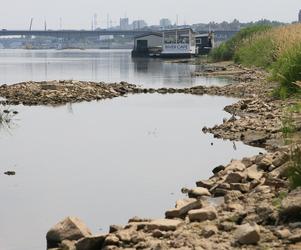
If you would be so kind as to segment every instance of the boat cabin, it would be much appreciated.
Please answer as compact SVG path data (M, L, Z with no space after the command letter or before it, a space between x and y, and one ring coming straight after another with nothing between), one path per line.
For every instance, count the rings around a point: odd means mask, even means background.
M142 35L135 37L134 42L134 49L132 52L132 56L135 57L146 57L150 56L161 55L160 54L162 50L163 37L161 33L147 33L149 34Z
M208 32L210 33L200 34L199 34L195 36L196 40L196 45L198 52L198 54L203 55L209 54L209 53L212 49L214 46L214 36L213 32Z
M163 31L163 49L161 55L163 57L167 57L182 58L195 56L197 54L195 41L195 34L192 29L188 28L184 28L186 29L181 29L167 30Z

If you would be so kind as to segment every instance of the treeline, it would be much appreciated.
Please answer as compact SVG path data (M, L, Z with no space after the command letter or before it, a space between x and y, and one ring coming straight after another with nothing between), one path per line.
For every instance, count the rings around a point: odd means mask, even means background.
M231 22L228 22L224 21L220 23L215 22L194 24L190 27L193 27L191 28L197 31L200 30L204 31L205 30L213 30L211 31L218 30L237 30L237 31L243 28L256 25L261 25L278 26L286 24L276 21L272 21L265 19L264 19L254 22L241 23L239 20L235 19Z

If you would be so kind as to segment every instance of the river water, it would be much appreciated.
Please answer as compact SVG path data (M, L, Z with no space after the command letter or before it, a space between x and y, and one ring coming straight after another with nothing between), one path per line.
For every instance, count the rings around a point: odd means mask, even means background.
M231 159L256 154L261 150L238 143L214 139L211 135L205 135L201 132L202 126L213 126L229 115L222 110L224 106L235 102L233 98L204 96L147 94L124 97L97 102L75 104L58 107L11 107L21 112L9 127L2 127L0 131L0 152L1 157L0 174L0 250L38 250L45 249L45 236L48 229L54 224L68 215L78 216L84 220L94 233L107 232L109 224L125 224L129 218L134 216L158 218L164 216L164 211L174 206L174 202L184 196L179 193L182 187L193 187L195 181L209 177L214 166L228 163ZM2 50L0 54L0 83L11 83L27 80L75 79L112 82L124 80L146 86L158 87L163 86L185 87L200 84L225 84L227 80L217 79L193 78L191 74L196 67L185 64L176 64L166 63L159 60L140 60L141 64L131 59L129 51L10 51ZM8 170L16 170L16 175L11 177L1 174Z

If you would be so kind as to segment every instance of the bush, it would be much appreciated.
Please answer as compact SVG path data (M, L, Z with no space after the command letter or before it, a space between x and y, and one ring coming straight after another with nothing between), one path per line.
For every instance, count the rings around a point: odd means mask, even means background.
M301 186L301 150L299 146L293 149L291 153L291 157L290 166L287 173L292 189L294 189Z
M280 83L280 87L275 91L276 96L282 97L286 97L292 94L300 92L299 88L294 83L301 80L301 41L300 43L291 48L279 57L279 59L273 64L272 69L272 79ZM283 92L286 92L286 96L283 96Z
M241 30L232 38L226 42L221 44L220 46L212 50L210 54L210 58L214 61L218 61L233 60L236 50L238 49L245 39L250 38L253 34L266 31L272 28L268 25L254 25L249 27L248 27Z

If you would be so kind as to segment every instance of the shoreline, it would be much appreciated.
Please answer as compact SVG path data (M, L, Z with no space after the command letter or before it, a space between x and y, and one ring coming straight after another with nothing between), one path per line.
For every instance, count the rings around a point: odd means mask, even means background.
M60 105L72 102L99 100L130 94L149 93L169 94L180 93L199 95L213 95L235 97L240 98L238 102L225 107L226 111L233 115L230 119L212 128L203 128L203 132L211 133L217 138L240 141L246 144L265 148L268 153L238 160L234 160L226 166L220 166L213 169L213 176L207 180L197 180L195 188L181 190L189 196L177 202L175 207L165 212L166 218L154 220L150 219L132 218L126 226L111 226L108 234L102 235L92 235L88 228L79 219L69 217L52 228L47 234L48 249L98 250L103 249L241 249L301 249L301 230L288 215L292 209L292 201L296 196L301 197L301 192L291 193L282 198L281 193L289 193L289 184L284 172L288 167L290 149L283 143L281 119L283 115L283 106L287 105L288 101L274 100L270 94L274 86L269 84L264 80L266 76L264 72L255 70L232 68L227 74L223 68L205 73L214 76L220 71L232 77L239 82L221 87L209 87L199 86L181 89L169 88L151 89L142 88L124 82L112 84L73 81L33 82L10 85L0 86L0 96L7 98L3 104L16 105L20 104L29 105ZM217 197L225 201L213 205L210 200ZM297 207L301 213L301 201ZM295 101L289 99L290 105Z

